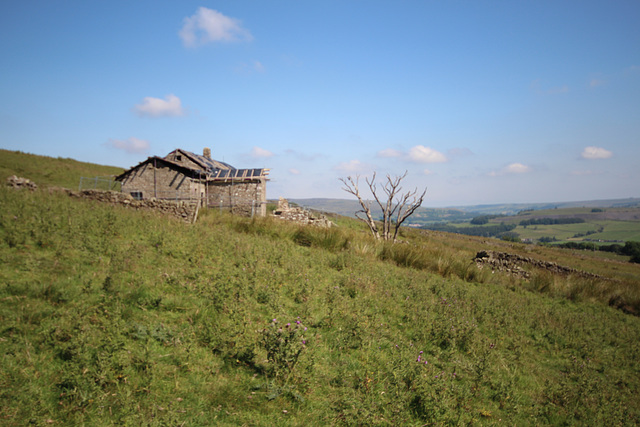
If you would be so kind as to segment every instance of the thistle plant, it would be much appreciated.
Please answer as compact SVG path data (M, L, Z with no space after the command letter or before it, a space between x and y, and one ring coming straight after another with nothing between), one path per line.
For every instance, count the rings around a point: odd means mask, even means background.
M275 317L265 329L263 329L260 344L267 351L267 359L273 371L274 377L286 379L293 371L301 355L307 346L307 338L304 336L307 329L298 317L294 323L281 324Z

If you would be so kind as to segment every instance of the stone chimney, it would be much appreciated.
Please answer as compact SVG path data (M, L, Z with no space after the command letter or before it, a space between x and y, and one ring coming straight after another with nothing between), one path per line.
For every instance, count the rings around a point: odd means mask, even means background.
M203 151L203 156L207 158L207 159L211 159L211 152L210 148L204 148Z

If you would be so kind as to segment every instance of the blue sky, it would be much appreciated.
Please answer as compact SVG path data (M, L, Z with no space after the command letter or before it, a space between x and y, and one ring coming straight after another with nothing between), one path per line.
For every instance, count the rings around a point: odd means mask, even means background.
M210 146L213 157L239 167L271 167L268 198L351 197L341 189L340 177L407 174L405 189L428 188L424 206L470 205L484 203L545 202L640 197L640 3L636 1L348 1L162 1L23 1L0 4L0 148L124 167L132 166L152 155L165 155L177 147L196 152Z

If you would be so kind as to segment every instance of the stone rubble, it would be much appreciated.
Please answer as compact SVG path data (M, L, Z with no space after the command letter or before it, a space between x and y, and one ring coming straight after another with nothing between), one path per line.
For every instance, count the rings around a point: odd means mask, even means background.
M292 207L286 199L280 197L276 208L273 213L274 217L284 220L306 225L312 225L322 227L329 228L334 224L324 215L312 212L299 207Z
M6 185L15 189L27 189L33 191L37 189L37 185L32 181L28 179L15 176L17 175L13 175L8 177L6 181Z
M487 250L478 252L473 260L481 268L486 265L490 267L493 271L499 271L506 272L513 275L527 279L531 278L531 272L521 268L524 266L529 266L548 271L554 274L565 275L574 275L587 278L606 280L611 280L602 276L563 266L559 265L554 262L543 261L523 256L516 254Z

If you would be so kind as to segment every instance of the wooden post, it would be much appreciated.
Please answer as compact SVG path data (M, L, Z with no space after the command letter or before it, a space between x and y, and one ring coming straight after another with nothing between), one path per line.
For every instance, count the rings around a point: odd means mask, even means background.
M157 165L155 157L154 160L154 198L157 198L157 188L156 175Z

